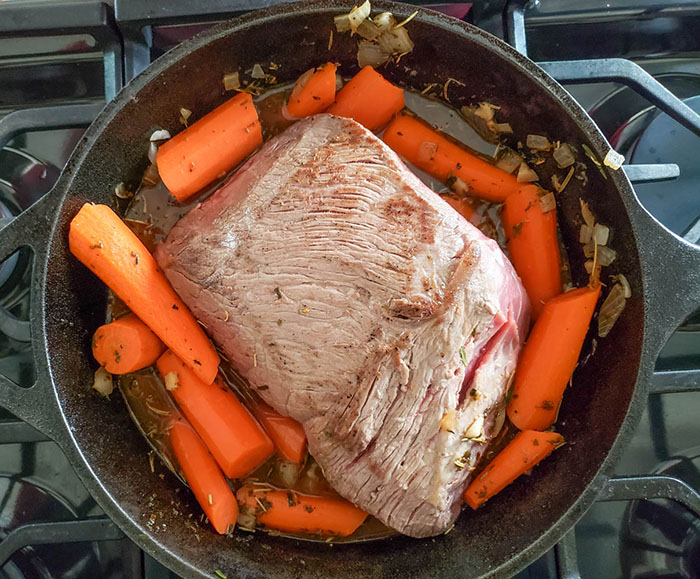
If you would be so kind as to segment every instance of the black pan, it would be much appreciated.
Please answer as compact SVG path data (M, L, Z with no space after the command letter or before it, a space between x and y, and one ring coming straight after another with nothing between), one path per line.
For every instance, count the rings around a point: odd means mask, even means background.
M142 549L185 577L210 577L217 568L230 577L448 577L507 576L524 567L557 542L591 505L638 421L656 356L673 329L700 304L700 252L666 230L642 208L623 172L605 170L606 179L591 165L586 188L575 178L560 198L559 218L575 281L586 280L578 243L579 195L586 199L600 222L611 225L618 257L611 271L625 273L634 292L621 318L584 367L580 368L561 408L558 428L570 443L479 511L463 513L452 533L430 540L414 540L402 537L360 544L330 546L255 534L224 538L203 527L196 538L185 513L201 512L173 475L161 479L150 471L146 445L117 396L108 403L91 393L90 335L105 318L105 287L67 252L67 224L85 201L115 204L113 189L118 182L136 183L144 169L148 137L157 126L178 132L180 106L192 109L195 119L227 99L220 82L224 73L272 61L279 63L279 81L291 81L311 66L330 60L339 61L345 74L355 73L356 40L336 33L332 50L327 50L333 15L351 9L353 4L337 1L283 5L221 24L168 52L128 85L104 110L85 134L53 191L0 232L0 260L26 245L34 251L31 329L38 378L32 388L22 389L3 378L0 382L0 404L54 438L101 507ZM442 83L451 76L465 85L450 84L450 98L455 107L484 100L502 106L500 113L515 128L517 140L532 132L576 144L587 143L600 159L606 155L608 144L584 111L542 70L506 45L474 27L430 11L422 11L409 27L417 48L398 63L382 69L391 81L419 90L431 82ZM410 6L376 1L376 7L406 18L415 8Z

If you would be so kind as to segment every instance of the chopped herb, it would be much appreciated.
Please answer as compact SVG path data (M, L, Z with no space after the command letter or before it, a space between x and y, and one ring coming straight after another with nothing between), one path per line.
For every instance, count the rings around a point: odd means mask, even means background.
M604 170L602 165L593 152L586 144L582 144L582 146L586 155L594 164L597 167L603 178L607 180L607 176Z
M90 249L101 249L104 247L102 243L100 242L99 242L95 244L90 246Z
M477 399L479 395L478 391L474 388L470 391L470 397L474 399Z
M314 510L314 508L309 505L305 505L304 508L305 511L309 513L312 513Z
M288 504L291 508L292 507L296 506L297 502L295 502L293 494L291 491L287 491L287 496Z
M307 308L303 308L299 311L304 314L308 314L310 310Z
M211 493L209 493L208 496L208 501L211 506L213 503L213 498Z
M277 286L274 290L275 295L277 299L281 299L282 298L282 294L280 288L278 287Z
M194 364L202 366L201 362L196 359L194 359L193 362Z
M270 389L268 388L270 387L266 385L262 385L262 386L257 387L257 389L262 391Z
M468 365L466 354L464 347L461 347L460 350L460 358L462 362L466 367Z
M513 239L517 238L521 233L523 227L526 220L523 220L519 223L514 225L513 228Z
M537 439L533 439L533 445L535 446L539 446L539 441Z
M119 363L121 358L119 351L115 350L114 353L115 359L115 363Z
M539 407L546 410L554 410L555 406L553 402L548 400L544 400Z
M315 100L320 100L320 97L315 95L312 95L312 99Z
M172 307L172 309L177 311L178 309L179 311L179 307L175 304L173 304Z
M281 326L283 322L282 319L278 319L277 321L277 325L280 326Z
M473 338L475 338L477 334L477 326L476 326L472 329L471 336Z
M227 579L227 577L223 572L219 570L215 570L214 574L219 578L222 579Z
M133 256L135 260L135 264L138 265L139 261L139 255L132 251L131 254L132 258Z

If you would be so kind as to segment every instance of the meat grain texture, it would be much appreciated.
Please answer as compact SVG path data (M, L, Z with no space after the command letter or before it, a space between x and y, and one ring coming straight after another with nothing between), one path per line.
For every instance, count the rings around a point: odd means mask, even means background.
M474 467L502 421L504 397L529 320L529 303L519 279L501 249L422 183L384 143L354 121L326 114L300 121L269 142L217 192L182 218L157 250L156 257L169 280L231 362L273 408L304 423L310 451L322 467L328 481L340 494L401 533L422 538L446 531L459 515L462 493Z

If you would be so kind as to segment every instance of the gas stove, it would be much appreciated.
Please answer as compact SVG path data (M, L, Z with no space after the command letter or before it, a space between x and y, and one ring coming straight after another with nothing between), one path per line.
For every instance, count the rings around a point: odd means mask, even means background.
M587 109L615 149L628 159L627 172L642 202L657 219L694 244L700 240L700 165L696 161L700 131L687 111L700 111L700 1L611 0L607 2L488 0L466 4L420 2L493 32L542 65ZM160 54L218 21L277 2L273 0L146 0L141 2L78 0L0 0L0 227L49 191L85 128L118 90ZM555 548L519 574L518 578L700 577L700 424L696 418L700 398L700 318L697 314L680 327L660 354L643 420L596 504ZM0 578L158 578L175 576L136 547L104 514L89 495L56 445L0 408ZM22 249L0 265L0 372L22 386L32 385L34 377L28 322L31 256Z

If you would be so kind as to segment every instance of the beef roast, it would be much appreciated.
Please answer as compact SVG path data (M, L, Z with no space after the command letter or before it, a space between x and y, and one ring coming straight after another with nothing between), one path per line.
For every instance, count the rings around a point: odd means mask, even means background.
M521 283L501 249L423 184L382 141L352 120L322 114L297 123L269 142L215 193L180 220L155 253L158 261L171 283L231 362L275 409L304 423L310 451L337 492L399 532L419 538L445 532L461 510L461 493L486 446L502 424L504 398L528 324L529 304Z

